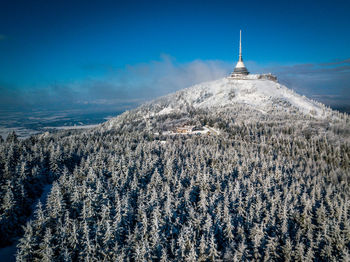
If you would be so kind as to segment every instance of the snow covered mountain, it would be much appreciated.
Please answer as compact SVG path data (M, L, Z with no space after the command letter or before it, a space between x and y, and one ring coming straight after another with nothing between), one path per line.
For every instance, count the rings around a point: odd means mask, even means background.
M349 256L350 238L350 182L350 115L337 112L297 94L267 76L263 80L261 75L250 75L242 79L223 79L194 86L155 100L112 119L94 129L54 132L20 141L14 133L0 143L0 174L3 174L0 190L0 248L10 244L19 236L16 253L16 261L128 261L216 261L342 261ZM47 183L51 189L46 198L42 189ZM31 206L38 202L37 206L30 212ZM37 202L41 198L47 201Z
M256 117L290 115L298 114L303 116L322 120L323 119L334 117L334 111L320 103L309 99L296 93L292 90L281 84L276 81L265 79L259 79L260 75L250 75L243 79L236 79L224 78L209 82L201 83L157 99L143 105L130 113L144 119L152 117L173 114L185 114L192 110L205 110L213 112L244 111L246 116L248 111L252 116ZM103 125L107 128L111 128L117 124L121 118L125 117L125 115L112 119ZM130 112L126 112L127 116Z
M251 75L249 79L240 80L225 78L210 82L202 83L180 91L174 94L169 95L156 101L151 103L155 106L159 106L158 114L167 114L174 111L182 111L186 105L202 109L216 107L229 107L235 104L241 104L249 106L263 113L267 113L273 108L281 106L280 109L295 108L305 114L308 114L317 118L324 118L331 112L323 105L298 94L284 86L274 81L263 79L254 79L255 75Z

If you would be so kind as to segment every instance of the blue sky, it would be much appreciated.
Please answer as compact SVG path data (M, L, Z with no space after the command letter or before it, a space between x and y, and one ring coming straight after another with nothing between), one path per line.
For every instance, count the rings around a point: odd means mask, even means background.
M350 1L158 1L58 1L0 0L0 100L2 108L16 108L77 107L86 105L109 106L120 109L125 103L136 104L148 99L171 92L197 82L209 80L223 76L231 70L237 58L239 29L243 29L243 56L249 70L255 73L269 71L278 75L282 82L301 93L332 105L341 104L350 105L350 14Z

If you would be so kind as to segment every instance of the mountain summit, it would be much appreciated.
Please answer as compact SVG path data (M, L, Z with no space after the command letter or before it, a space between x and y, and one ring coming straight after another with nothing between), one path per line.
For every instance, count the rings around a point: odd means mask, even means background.
M336 118L336 113L321 103L317 102L299 94L279 83L273 75L267 75L251 74L239 79L228 77L209 82L202 83L189 87L147 103L134 110L130 111L110 120L103 125L109 129L118 124L120 120L127 116L131 119L145 119L169 115L180 115L188 117L196 112L203 111L213 115L226 114L244 122L256 119L264 120L269 119L277 120L278 119L288 120L295 119L314 119L322 120Z
M158 109L155 113L160 114L165 114L176 111L183 111L188 106L201 109L210 108L216 108L233 107L239 105L245 106L260 112L265 115L273 110L292 111L297 110L305 114L318 118L324 118L330 114L330 110L320 103L311 100L298 94L277 82L266 79L259 79L259 75L250 75L249 78L241 79L233 79L225 78L214 81L199 84L159 99L149 104Z

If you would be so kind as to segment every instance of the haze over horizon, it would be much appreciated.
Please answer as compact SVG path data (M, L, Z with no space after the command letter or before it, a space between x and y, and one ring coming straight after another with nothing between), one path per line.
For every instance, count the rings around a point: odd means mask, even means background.
M317 1L294 1L290 3L275 1L251 1L247 3L240 1L61 1L14 1L2 0L0 11L0 106L1 111L41 111L76 110L92 112L126 110L154 98L200 82L220 78L231 72L238 58L239 29L243 29L243 59L251 73L270 72L276 74L281 82L300 93L334 107L350 106L350 36L349 32L350 22L347 17L350 7L349 1Z

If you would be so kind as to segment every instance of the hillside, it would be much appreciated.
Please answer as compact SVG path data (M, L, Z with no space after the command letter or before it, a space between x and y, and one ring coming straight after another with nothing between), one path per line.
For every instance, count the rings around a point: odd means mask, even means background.
M5 246L18 236L17 261L348 261L350 252L350 117L327 108L321 104L299 95L274 81L259 79L235 80L222 79L197 85L158 99L110 120L98 127L87 131L65 131L40 135L19 141L13 133L6 141L0 141L0 160L1 188L0 245ZM45 202L36 204L46 185L52 185Z
M225 78L210 82L202 83L179 91L157 99L145 104L134 110L126 112L120 116L113 118L102 125L101 130L105 130L119 129L124 120L143 125L149 130L154 132L161 131L165 131L186 125L194 125L204 121L197 117L205 112L205 113L217 119L230 118L235 122L246 123L273 121L280 121L281 123L291 121L307 121L320 123L324 126L332 125L332 123L344 123L343 119L345 115L332 110L321 103L300 95L275 81L264 79L258 79L260 75L248 75L245 80L241 80ZM220 120L216 121L217 125Z
M284 86L274 81L263 79L254 79L255 75L250 75L248 79L242 80L238 80L226 78L220 79L216 81L204 83L185 89L150 103L149 107L153 114L167 114L173 112L183 112L187 106L199 109L208 109L230 107L237 105L245 105L254 109L264 114L268 114L273 110L281 110L287 112L291 112L296 109L305 114L318 118L325 118L331 114L330 110L321 104L310 100L304 96L301 96Z

